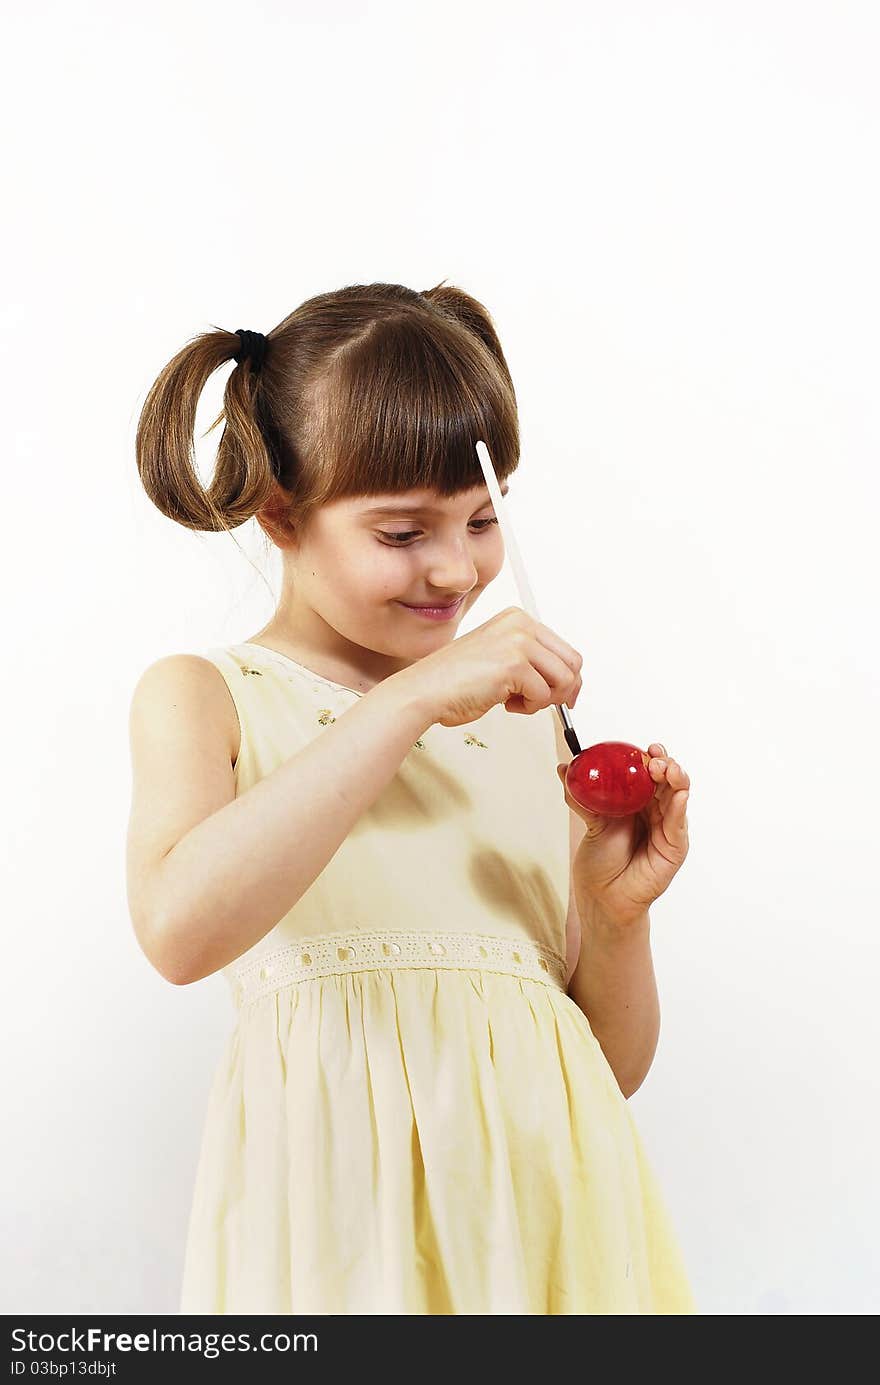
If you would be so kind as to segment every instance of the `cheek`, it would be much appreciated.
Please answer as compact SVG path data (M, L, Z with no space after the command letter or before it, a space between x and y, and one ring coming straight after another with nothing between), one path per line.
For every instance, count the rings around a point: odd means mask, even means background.
M395 565L387 566L383 565L367 564L358 572L350 572L345 575L344 582L337 581L337 589L341 595L344 591L346 604L359 606L366 612L399 597L407 590L407 574L395 570Z
M504 563L504 551L498 548L491 556L487 555L478 565L481 584L487 584L496 578L502 570Z
M397 551L389 546L381 546L381 550L362 565L362 584L361 597L364 601L375 604L399 599L412 588L413 578L412 554L404 550Z

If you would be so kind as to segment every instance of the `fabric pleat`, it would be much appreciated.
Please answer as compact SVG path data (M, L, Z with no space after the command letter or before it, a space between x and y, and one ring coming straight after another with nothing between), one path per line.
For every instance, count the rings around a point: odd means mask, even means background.
M691 1313L695 1309L679 1252L625 1100L584 1015L564 991L493 972L424 970L358 971L279 989L248 1006L218 1067L211 1091L191 1222L182 1313L439 1314Z

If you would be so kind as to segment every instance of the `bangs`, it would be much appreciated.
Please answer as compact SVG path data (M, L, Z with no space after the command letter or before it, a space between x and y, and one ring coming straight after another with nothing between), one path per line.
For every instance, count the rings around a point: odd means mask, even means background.
M486 484L474 444L481 439L486 443L498 481L511 475L519 464L519 436L516 400L510 376L480 338L441 312L398 312L372 322L337 354L332 365L311 386L312 422L309 453L321 459L316 500L319 504L347 497L378 495L426 488L445 498Z

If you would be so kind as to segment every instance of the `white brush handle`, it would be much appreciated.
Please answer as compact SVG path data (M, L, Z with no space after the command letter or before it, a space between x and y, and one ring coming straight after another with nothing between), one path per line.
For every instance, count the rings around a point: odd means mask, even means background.
M485 441L480 440L475 443L476 450L502 534L507 556L511 563L522 606L537 622L540 618L514 534L511 520L502 501L502 494ZM580 753L580 748L566 704L555 704L565 729L565 738L574 755Z
M475 445L503 537L506 553L510 561L523 608L536 620L540 618L514 534L511 520L502 503L502 495L486 444L481 439Z

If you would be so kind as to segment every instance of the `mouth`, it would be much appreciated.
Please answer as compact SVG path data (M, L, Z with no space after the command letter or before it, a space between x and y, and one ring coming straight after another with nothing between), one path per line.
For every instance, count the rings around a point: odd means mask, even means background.
M464 599L463 596L451 601L434 603L401 603L409 605L411 609L422 609L426 610L439 609L449 609L453 606L458 605Z
M418 615L430 618L441 619L450 619L460 608L466 598L462 596L454 602L431 606L410 604L402 602L398 603L404 608Z

